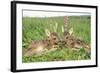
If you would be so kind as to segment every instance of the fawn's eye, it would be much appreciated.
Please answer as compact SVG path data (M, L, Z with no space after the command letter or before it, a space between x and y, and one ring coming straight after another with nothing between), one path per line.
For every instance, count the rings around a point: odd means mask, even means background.
M65 38L68 39L68 37Z
M56 45L59 43L54 43Z
M81 42L79 41L76 43L81 44Z
M53 40L56 40L56 38L53 38Z

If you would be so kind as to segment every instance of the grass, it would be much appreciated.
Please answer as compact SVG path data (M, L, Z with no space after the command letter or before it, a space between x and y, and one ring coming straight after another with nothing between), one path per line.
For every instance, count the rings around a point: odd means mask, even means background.
M57 50L52 52L46 53L48 54L44 54L40 56L35 55L37 56L27 57L23 57L23 62L28 62L26 63L33 62L39 62L52 61L60 61L73 60L85 60L90 59L90 55L87 53L86 53L84 49L81 49L77 51L75 50L63 48L64 49Z
M25 48L26 50L29 44L32 40L40 40L47 37L45 33L45 30L44 29L46 28L50 30L52 32L54 31L53 28L50 28L54 25L56 24L54 23L58 23L58 27L57 31L59 36L61 37L62 35L61 26L65 25L64 24L64 17L50 17L40 18L36 17L38 18L34 17L36 18L30 17L23 17L23 30L22 28L23 32L22 37L23 37L22 42L23 40L23 51ZM22 60L25 63L34 62L38 62L53 61L58 61L73 60L84 60L91 59L89 52L88 54L82 47L80 50L76 51L77 50L73 50L70 48L66 48L62 47L64 48L59 48L58 50L47 53L40 56L24 57L23 55ZM91 40L90 35L91 37L90 31L91 33L90 29L91 25L90 24L90 17L88 16L71 16L70 15L69 20L70 27L73 27L74 32L75 36L80 37L87 43L89 44Z

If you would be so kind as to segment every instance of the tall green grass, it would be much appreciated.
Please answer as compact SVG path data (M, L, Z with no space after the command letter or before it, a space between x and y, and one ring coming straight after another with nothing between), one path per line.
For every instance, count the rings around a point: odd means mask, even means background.
M60 38L61 36L62 38L63 32L62 34L61 28L64 24L64 17L47 17L43 18L35 17L23 17L23 24L22 31L23 31L22 35L23 39L22 37L23 45L23 51L25 48L26 50L28 46L32 40L40 40L46 38L45 29L46 28L50 30L52 32L54 31L53 28L56 22L57 24L58 22L58 27L57 32ZM89 59L91 58L89 53L85 52L84 49L81 49L78 51L73 50L69 48L70 49L66 48L61 48L55 51L44 54L40 56L24 57L23 55L22 60L22 61L26 63L29 62L37 62L41 61L39 62L50 61L58 61L73 60L84 60ZM70 16L69 19L69 26L72 27L73 27L74 32L75 36L80 37L88 44L92 42L89 41L91 40L90 36L91 38L90 29L91 26L90 21L90 17L88 16Z

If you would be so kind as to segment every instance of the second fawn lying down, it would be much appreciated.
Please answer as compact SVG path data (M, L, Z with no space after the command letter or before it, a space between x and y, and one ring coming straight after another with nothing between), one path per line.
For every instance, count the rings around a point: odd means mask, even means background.
M73 48L78 49L83 48L88 52L90 52L90 45L87 44L82 40L73 36L73 35L68 32L64 32L64 43L65 47L69 48Z
M29 56L36 55L40 55L45 52L49 49L53 49L57 47L58 38L57 33L53 32L51 33L50 34L47 39L36 41L32 41L28 48L24 54L24 56Z

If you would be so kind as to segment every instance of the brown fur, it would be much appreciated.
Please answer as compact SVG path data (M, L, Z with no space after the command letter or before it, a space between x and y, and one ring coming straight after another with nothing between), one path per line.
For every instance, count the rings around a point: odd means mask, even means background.
M44 40L34 41L31 42L29 46L24 55L25 56L31 56L37 54L35 55L40 55L48 50L48 48L51 49L51 48L55 48L57 45L58 39L58 35L54 32L49 35L51 36L48 36L48 38Z
M65 45L64 43L65 47L69 48L73 48L78 49L83 48L88 52L90 52L90 45L86 44L83 40L79 39L74 36L69 34L68 32L64 32L64 39Z

